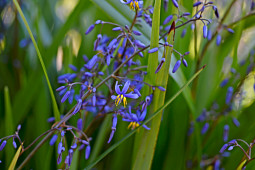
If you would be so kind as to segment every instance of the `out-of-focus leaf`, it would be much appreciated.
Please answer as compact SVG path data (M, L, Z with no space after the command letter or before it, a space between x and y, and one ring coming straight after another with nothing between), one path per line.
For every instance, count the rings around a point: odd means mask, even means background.
M6 136L11 135L14 133L13 116L12 111L10 98L9 91L8 87L6 86L4 89L5 108L5 130ZM10 162L12 157L14 153L11 142L9 142L8 144L7 142L6 151L6 160L8 163Z
M13 158L13 159L8 169L9 170L14 170L18 159L22 148L21 144L17 151L14 157Z
M44 73L50 93L52 101L53 108L54 114L54 116L56 120L60 120L60 112L59 112L57 104L52 87L50 82L49 79L45 65L43 59L41 55L41 53L38 47L35 39L31 30L23 13L21 9L17 0L13 0L14 3L24 23L32 41L35 48L40 62Z

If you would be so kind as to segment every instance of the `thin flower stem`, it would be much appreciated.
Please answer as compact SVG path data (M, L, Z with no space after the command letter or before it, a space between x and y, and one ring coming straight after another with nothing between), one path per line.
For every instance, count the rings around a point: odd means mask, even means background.
M245 141L241 139L237 139L235 140L240 141L247 145L248 148L251 146Z
M22 150L20 154L21 154L27 150L36 143L39 139L45 135L50 132L53 132L59 129L53 128L55 129L51 129L45 132L39 136L28 146Z
M249 161L250 159L250 157L244 149L238 144L236 146L240 148L246 156L248 159Z

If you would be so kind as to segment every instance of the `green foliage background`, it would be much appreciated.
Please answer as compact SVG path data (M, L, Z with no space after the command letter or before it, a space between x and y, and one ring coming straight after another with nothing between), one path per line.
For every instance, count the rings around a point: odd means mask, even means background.
M182 28L176 30L174 48L183 53L187 51L192 52L186 59L189 64L188 68L181 68L176 74L169 77L165 99L167 101L194 75L197 60L201 55L204 47L208 44L204 57L200 66L207 64L206 68L200 75L197 82L197 88L189 87L164 110L155 148L155 152L148 152L153 159L150 169L186 169L186 160L194 160L194 167L199 167L199 162L203 154L212 157L217 155L223 144L223 125L230 124L230 139L240 138L251 142L255 137L254 93L253 89L254 79L254 70L244 82L244 89L247 94L241 105L227 116L223 116L215 122L210 122L211 127L207 135L199 135L204 123L196 123L196 132L188 138L187 133L191 120L197 119L203 108L210 109L215 100L220 104L220 108L224 106L227 87L220 88L219 84L227 75L228 65L236 69L244 78L248 61L242 68L238 63L249 56L249 51L255 47L255 17L254 13L248 18L235 24L241 17L247 15L250 1L236 0L224 22L226 24L234 23L231 28L236 32L232 35L226 31L222 32L223 41L220 46L216 46L215 39L209 45L202 35L202 25L197 24L197 56L194 47L194 34L188 24L186 37L181 38ZM101 27L97 27L89 35L85 36L86 29L97 20L110 21L129 26L135 13L117 0L60 0L56 1L48 0L24 0L19 2L40 50L57 102L60 114L65 114L72 106L60 104L60 98L54 89L58 88L57 75L72 71L67 66L71 64L81 67L84 63L82 55L93 56L93 43ZM51 127L47 120L49 116L54 116L54 106L44 74L35 49L31 42L26 48L19 48L19 42L25 38L29 38L28 32L13 3L9 2L5 9L1 11L1 18L8 14L10 22L4 33L4 38L0 45L0 137L6 136L13 133L18 124L22 124L21 138L25 140L24 145L28 145L38 136ZM92 151L90 159L86 161L84 157L84 152L76 153L70 169L80 169L86 167L93 162L114 143L120 141L128 132L126 123L119 121L116 134L111 144L107 144L111 123L111 116L107 116L98 128L96 126L93 134ZM141 151L137 145L135 138L140 134L131 137L121 143L121 145L94 166L98 169L131 169L134 162L140 161L138 157L134 160L135 153ZM25 169L56 169L56 148L49 146L47 141L28 163ZM243 156L240 150L234 149L229 158L224 158L222 162L225 169L233 169L237 167ZM15 152L9 141L8 146L0 154L0 169L8 169ZM144 23L142 28L138 28L144 35L141 39L146 45L150 45L151 33L151 28ZM233 0L217 1L213 2L218 6L221 17ZM192 8L193 1L180 0L181 10L193 13L196 8ZM170 2L168 13L161 10L160 23L176 10ZM235 127L231 121L232 116L238 118L241 124L239 128ZM113 36L115 35L109 26L104 26L103 33ZM18 166L28 154L28 150L18 159ZM146 0L145 5L154 4L154 0ZM235 81L232 85L237 88L241 81ZM205 14L216 19L212 11ZM88 115L86 127L93 118ZM70 122L75 123L79 116L72 118ZM146 63L149 56L145 55L142 62ZM171 66L177 60L172 56ZM251 162L248 168L252 168L255 164ZM150 162L139 162L144 165ZM58 60L63 56L62 61ZM158 55L162 55L161 50Z

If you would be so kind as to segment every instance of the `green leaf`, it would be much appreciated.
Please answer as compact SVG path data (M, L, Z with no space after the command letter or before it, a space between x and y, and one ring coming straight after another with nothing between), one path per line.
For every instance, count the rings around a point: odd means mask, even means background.
M15 167L20 154L22 148L21 144L15 155L13 158L13 159L8 169L9 170L14 170Z
M154 113L147 118L140 126L140 127L132 131L126 135L123 139L118 142L114 144L102 154L92 163L84 169L89 169L93 168L96 164L121 144L130 137L139 129L141 130L141 127L149 122L161 113L167 106L173 102L175 98L179 96L188 85L198 76L205 67L204 65L196 74L195 73L192 77L175 95L171 98L161 107Z
M54 116L58 122L59 119L60 121L60 112L59 112L55 97L52 88L51 83L50 83L46 68L42 57L39 49L36 42L32 32L23 13L21 9L17 0L13 0L14 3L22 19L29 34L35 48L40 62L45 76L50 93L52 100L53 106Z
M10 99L9 90L7 86L4 89L5 108L5 128L6 136L10 135L14 133L13 116L11 107L11 103ZM10 162L12 157L14 153L13 148L11 143L7 143L6 152L6 160L7 158L6 162L8 163Z

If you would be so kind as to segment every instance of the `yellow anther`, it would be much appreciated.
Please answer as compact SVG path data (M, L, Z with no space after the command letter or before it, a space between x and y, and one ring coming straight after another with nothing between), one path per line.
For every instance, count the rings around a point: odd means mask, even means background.
M139 123L136 122L130 122L130 124L128 125L128 129L130 129L131 128L133 131L135 128L139 127ZM132 128L131 127L132 127Z
M127 104L127 100L125 96L123 99L123 104L125 108Z
M118 95L116 99L115 100L115 105L117 106L123 101L124 106L125 108L127 104L126 97L125 97L122 95Z
M133 124L133 122L130 122L129 126L128 124L128 130Z
M135 3L136 9L139 9L139 4L136 0Z

